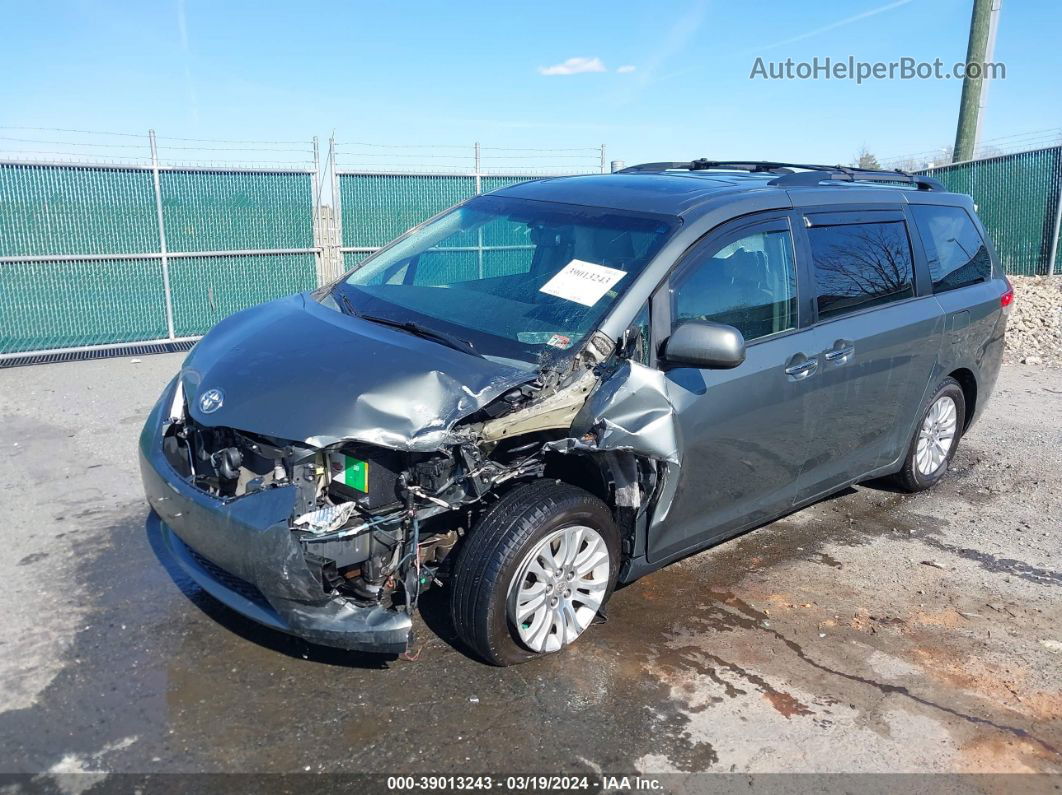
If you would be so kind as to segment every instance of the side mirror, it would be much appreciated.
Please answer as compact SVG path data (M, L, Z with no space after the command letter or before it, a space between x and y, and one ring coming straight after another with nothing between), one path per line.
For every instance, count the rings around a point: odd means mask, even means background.
M745 341L740 331L732 326L705 321L694 320L681 323L666 341L663 348L663 358L668 365L695 367L703 369L728 369L736 367L745 360Z

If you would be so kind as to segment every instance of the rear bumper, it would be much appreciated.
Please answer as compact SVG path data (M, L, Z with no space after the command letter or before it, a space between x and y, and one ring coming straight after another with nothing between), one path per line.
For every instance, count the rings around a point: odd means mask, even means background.
M323 584L320 566L309 560L289 525L295 494L291 487L275 488L231 500L219 500L191 486L172 469L162 452L159 419L161 409L155 406L140 438L140 464L145 493L152 509L147 521L147 532L154 535L156 549L215 599L257 623L323 645L352 650L397 654L407 650L411 627L410 614L378 606L364 607L347 598L328 593ZM158 404L168 406L169 389Z

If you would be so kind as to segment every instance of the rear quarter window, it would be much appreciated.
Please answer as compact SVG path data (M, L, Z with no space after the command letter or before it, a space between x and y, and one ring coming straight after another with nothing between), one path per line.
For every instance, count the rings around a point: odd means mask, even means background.
M911 211L926 251L934 292L940 293L988 280L991 276L991 263L986 246L971 218L963 208L958 207L923 205L911 205Z

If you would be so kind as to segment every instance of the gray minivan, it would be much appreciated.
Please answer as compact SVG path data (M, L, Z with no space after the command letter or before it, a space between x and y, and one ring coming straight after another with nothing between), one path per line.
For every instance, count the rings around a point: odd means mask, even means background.
M983 409L998 374L1011 291L971 203L928 177L838 167L701 161L639 165L611 175L544 178L478 196L419 225L327 286L243 311L221 322L197 344L150 414L139 444L155 549L222 603L265 625L327 646L395 654L406 650L419 597L430 587L448 588L455 631L471 650L494 665L518 663L571 644L594 622L614 587L859 482L888 475L905 491L926 490L944 475L959 439Z

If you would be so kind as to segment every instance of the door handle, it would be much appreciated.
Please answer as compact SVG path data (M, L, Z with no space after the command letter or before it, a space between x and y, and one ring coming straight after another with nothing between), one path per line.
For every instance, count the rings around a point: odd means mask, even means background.
M842 348L837 348L824 352L824 358L829 361L845 360L854 353L855 349L853 345L849 345Z
M817 369L818 361L816 358L810 358L800 363L787 366L784 372L795 379L800 379L808 377Z

